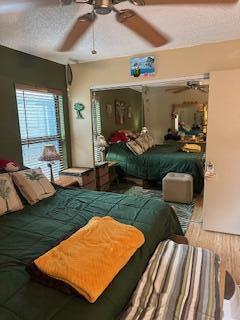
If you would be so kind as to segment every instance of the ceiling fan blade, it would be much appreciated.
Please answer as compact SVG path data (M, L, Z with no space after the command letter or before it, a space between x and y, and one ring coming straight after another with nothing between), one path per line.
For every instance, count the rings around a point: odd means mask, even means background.
M179 93L192 89L188 87L185 87L183 88L173 92L174 93Z
M0 13L2 13L15 12L43 6L65 5L69 5L69 4L73 3L73 0L60 0L62 1L56 0L0 0Z
M130 2L131 2L135 5L141 6L142 5L181 5L188 4L192 5L203 4L215 5L220 4L229 5L234 4L238 2L238 0L130 0Z
M126 10L121 10L116 13L116 17L117 21L123 24L128 28L143 38L150 43L155 47L159 47L165 44L170 41L153 26L143 18L137 14L137 13L132 10L128 9L124 9Z
M208 94L208 91L206 91L203 89L199 87L198 90L204 93Z
M92 12L93 13L88 13L83 15L79 17L73 25L71 29L65 39L62 45L60 46L59 51L69 51L76 43L85 33L87 30L97 18L96 14Z

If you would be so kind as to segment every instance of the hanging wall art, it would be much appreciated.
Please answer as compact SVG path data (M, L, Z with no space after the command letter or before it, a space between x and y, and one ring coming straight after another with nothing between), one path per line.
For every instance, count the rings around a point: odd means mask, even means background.
M112 117L113 107L111 104L106 104L105 108L106 108L107 117L110 118Z
M132 118L132 107L130 106L128 106L127 111L127 118L130 119Z
M144 57L139 57L131 58L130 61L130 70L131 76L136 77L142 77L140 76L147 77L155 74L155 57L153 56L146 56Z
M84 119L84 115L83 117L82 113L85 108L85 106L81 103L75 103L74 106L74 110L75 110L77 115L76 118L77 119Z
M123 101L115 100L115 120L116 124L122 124L120 125L124 124L125 120L125 103Z

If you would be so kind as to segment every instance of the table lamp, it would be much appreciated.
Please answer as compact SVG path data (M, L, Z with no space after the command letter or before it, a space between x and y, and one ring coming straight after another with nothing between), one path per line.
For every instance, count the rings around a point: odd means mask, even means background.
M149 133L148 132L148 131L147 127L142 127L141 134L142 135Z
M96 141L97 146L99 149L101 153L101 161L105 161L105 159L104 152L106 148L108 145L104 136L102 135L98 135Z
M55 160L60 160L60 156L57 152L55 146L51 144L48 145L45 145L41 156L40 156L38 160L40 161L44 161L48 162L47 164L50 169L51 182L54 182L53 172L52 170L52 166Z

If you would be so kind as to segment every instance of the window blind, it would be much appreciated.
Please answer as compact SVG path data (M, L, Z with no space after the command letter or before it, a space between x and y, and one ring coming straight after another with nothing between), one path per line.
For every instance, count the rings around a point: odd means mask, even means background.
M93 124L94 150L94 156L95 162L97 162L101 161L101 153L98 147L96 142L97 140L97 136L101 134L101 120L100 107L100 103L97 97L95 92L93 92L92 107L93 120Z
M60 161L54 161L53 168L54 179L58 177L60 172L64 167L64 153L63 151L65 143L63 108L62 96L49 93L44 93L37 91L23 90L17 88L16 93L21 139L23 159L24 165L31 168L41 168L44 174L50 179L49 169L46 162L38 161L43 149L46 144L53 144L60 155L61 159Z

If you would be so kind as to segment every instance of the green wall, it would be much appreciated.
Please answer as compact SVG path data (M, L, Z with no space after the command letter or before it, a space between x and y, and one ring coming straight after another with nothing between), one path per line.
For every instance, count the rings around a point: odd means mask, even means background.
M15 91L15 84L23 84L54 89L62 90L63 94L66 138L67 144L67 160L70 165L71 161L69 123L67 101L67 89L65 77L65 66L37 57L14 50L1 46L0 47L0 158L15 159L20 162L22 162L22 155L21 148L19 127Z
M124 129L137 131L141 130L142 126L142 94L136 90L130 89L115 89L113 90L108 90L100 91L96 94L99 98L101 109L101 119L102 133L107 140L115 130ZM125 120L124 124L116 124L115 119L115 110L114 106L115 100L119 100L125 102L125 106L131 106L132 112L132 118L128 119L127 116L127 107L125 110ZM111 117L109 118L106 112L106 104L111 104L113 107L113 111Z

